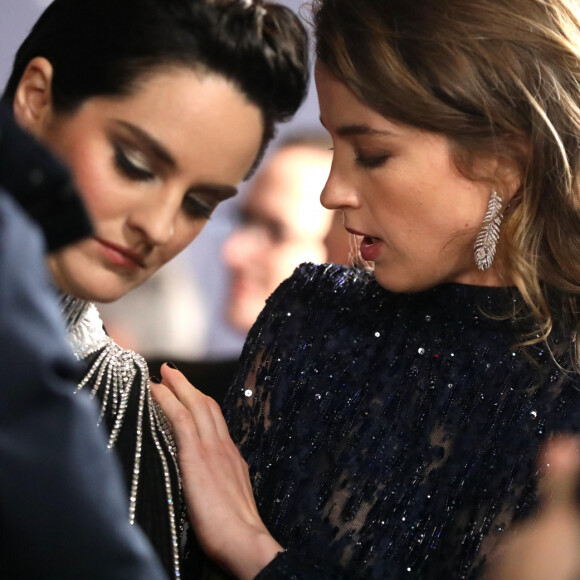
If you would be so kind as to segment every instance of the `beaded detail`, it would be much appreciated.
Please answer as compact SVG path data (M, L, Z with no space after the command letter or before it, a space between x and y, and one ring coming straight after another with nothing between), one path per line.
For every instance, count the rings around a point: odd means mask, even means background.
M550 345L540 343L525 350L516 346L526 328L502 316L510 313L519 297L515 289L479 287L451 283L413 294L394 294L380 287L370 273L333 265L303 265L274 292L247 338L235 381L223 404L230 433L248 463L258 508L268 530L287 551L278 555L255 580L306 579L392 580L419 579L474 580L483 577L487 558L499 544L513 521L530 515L535 507L536 462L539 445L554 432L580 432L580 376L570 370L569 335L555 324ZM548 346L559 362L553 362Z
M151 394L147 364L143 357L133 351L122 348L105 332L99 313L95 305L64 294L61 298L61 305L69 333L68 338L76 358L81 361L91 358L84 376L78 385L77 391L89 388L91 397L98 397L101 407L98 425L105 419L109 427L108 448L114 448L123 429L134 429L134 457L119 454L122 463L131 462L130 471L129 519L131 524L135 523L140 497L140 486L142 482L142 460L144 436L144 425L149 427L149 436L160 464L164 480L172 559L172 568L175 578L180 578L180 541L185 522L177 458L177 449L170 424ZM135 425L128 424L127 413L129 402L136 389L138 393ZM175 497L171 473L177 474L177 488L179 497Z

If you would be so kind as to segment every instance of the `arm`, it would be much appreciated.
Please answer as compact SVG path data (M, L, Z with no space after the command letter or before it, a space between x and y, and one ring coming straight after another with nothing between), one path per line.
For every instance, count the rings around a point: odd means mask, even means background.
M176 438L184 490L191 523L203 549L212 559L242 580L253 578L283 549L269 533L259 516L251 487L247 466L229 435L226 423L216 402L193 387L180 372L164 365L161 370L164 383L160 385L152 385L154 396L172 423Z
M179 371L164 365L161 370L163 379L162 384L152 384L153 394L172 424L176 438L185 496L192 526L203 549L213 560L241 580L297 580L339 580L344 577L340 567L334 563L313 560L292 549L286 551L269 533L258 512L251 486L247 465L230 437L228 429L218 404L212 399L193 387Z

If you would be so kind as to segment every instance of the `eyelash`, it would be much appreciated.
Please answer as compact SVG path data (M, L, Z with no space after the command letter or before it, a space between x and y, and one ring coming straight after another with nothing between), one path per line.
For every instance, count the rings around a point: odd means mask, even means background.
M156 177L154 173L135 165L122 147L118 145L114 147L116 165L126 178L137 181L152 181ZM202 217L209 220L217 204L209 204L201 202L193 193L188 193L183 200L183 210L189 216L196 218Z
M381 155L373 156L368 156L357 155L356 160L357 165L366 169L373 169L382 167L385 164L389 157L386 153Z
M114 147L114 155L117 168L128 178L137 181L152 181L155 177L154 173L138 166L133 163L123 148L118 145Z
M209 204L201 202L194 194L188 193L183 201L183 206L184 210L189 216L196 217L201 217L209 220L217 204Z

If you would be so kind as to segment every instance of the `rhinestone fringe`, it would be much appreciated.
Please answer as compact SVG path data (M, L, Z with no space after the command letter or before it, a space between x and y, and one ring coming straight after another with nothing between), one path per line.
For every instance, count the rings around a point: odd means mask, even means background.
M144 358L132 351L124 349L115 343L105 332L96 305L66 295L61 295L61 306L69 331L69 341L78 360L82 360L102 349L78 385L77 392L92 384L90 395L94 398L100 390L102 394L101 412L98 423L101 423L106 414L114 418L113 427L109 435L108 448L113 448L124 425L125 414L133 387L139 389L136 429L136 441L129 501L129 522L134 525L139 491L144 415L147 411L152 438L163 470L167 504L175 578L181 578L180 568L179 539L185 525L185 514L181 514L179 524L176 514L169 467L159 435L162 439L177 469L177 450L170 424L160 408L151 396L148 369ZM137 372L141 378L137 382ZM178 486L181 490L181 479Z

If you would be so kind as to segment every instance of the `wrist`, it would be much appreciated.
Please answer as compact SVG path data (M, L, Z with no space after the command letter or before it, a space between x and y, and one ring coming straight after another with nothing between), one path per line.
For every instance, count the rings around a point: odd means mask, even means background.
M223 565L240 580L253 580L279 553L285 550L266 530L254 531L248 533L239 535L235 543L237 548L229 550Z

